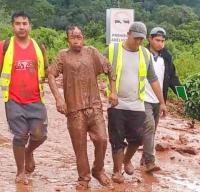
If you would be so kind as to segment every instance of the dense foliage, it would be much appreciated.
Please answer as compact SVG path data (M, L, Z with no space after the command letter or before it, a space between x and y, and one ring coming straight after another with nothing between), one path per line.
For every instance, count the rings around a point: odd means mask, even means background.
M187 115L195 119L200 120L200 87L200 74L196 74L192 76L186 81L185 85L188 95L188 99L185 103L185 111Z
M66 39L64 30L67 25L72 24L77 24L83 27L87 40L86 44L95 45L99 50L103 51L105 47L105 19L106 9L113 7L130 8L135 10L135 20L139 20L145 22L149 30L155 26L160 26L166 29L168 38L167 45L172 54L180 80L184 83L188 77L199 72L200 70L200 53L199 49L200 45L200 0L28 0L30 1L22 0L0 0L1 5L0 10L0 39L4 39L12 35L10 23L10 17L12 13L18 10L24 10L31 16L33 25L32 36L41 42L45 42L48 48L48 53L50 60L54 57L57 51L62 48L66 47ZM189 106L187 103L185 107Z

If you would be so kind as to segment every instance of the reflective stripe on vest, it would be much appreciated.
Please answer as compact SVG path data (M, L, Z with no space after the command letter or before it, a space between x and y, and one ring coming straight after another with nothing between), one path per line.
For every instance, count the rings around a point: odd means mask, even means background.
M2 90L3 98L4 102L7 102L9 98L9 87L11 79L11 74L13 62L14 50L14 37L10 37L10 42L4 57L3 66L1 77L1 81L0 82ZM32 40L36 53L38 62L38 74L39 88L41 101L44 102L44 95L43 84L45 76L44 65L44 61L42 52L38 45L33 38Z
M138 92L140 101L141 100L144 101L145 93L145 79L147 75L147 62L151 61L150 60L150 52L145 48L140 46L139 49L139 86L139 92ZM116 74L116 87L117 93L119 90L120 83L122 68L122 47L122 42L121 42L117 44L116 43L117 49L117 50L115 49L115 46L114 44L110 44L109 47L109 62L112 64ZM113 61L115 56L117 59L115 63ZM118 53L115 53L115 50L116 50L116 52ZM109 95L109 92L108 93Z

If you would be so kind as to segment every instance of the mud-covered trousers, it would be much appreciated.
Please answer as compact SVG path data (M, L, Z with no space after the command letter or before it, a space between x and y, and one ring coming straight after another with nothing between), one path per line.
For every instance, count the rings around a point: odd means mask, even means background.
M87 133L89 133L89 135L93 143L95 148L94 151L94 156L95 158L93 164L92 172L96 174L101 174L101 172L104 172L104 162L105 154L107 146L107 138L105 122L103 117L103 113L102 109L96 108L88 108L86 109L81 110L74 112L72 112L67 115L67 123L69 132L74 150L76 157L77 168L79 177L78 181L88 181L91 179L90 174L90 170L88 158L87 153Z

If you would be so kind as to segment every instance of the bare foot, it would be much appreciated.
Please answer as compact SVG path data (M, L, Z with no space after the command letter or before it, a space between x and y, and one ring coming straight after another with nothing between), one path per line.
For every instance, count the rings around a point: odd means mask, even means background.
M147 164L146 165L146 170L144 170L148 173L152 172L159 171L162 169L154 163L149 163Z
M28 180L27 176L23 173L22 173L18 175L17 174L15 181L17 183L21 183L25 185L28 185Z
M89 186L88 185L89 182L87 181L78 181L76 186L76 190L87 190Z
M124 170L128 175L132 175L134 172L134 168L130 160L129 162L125 164L124 162Z
M119 184L124 183L124 177L121 173L117 172L115 173L113 173L112 178L113 182L118 183Z
M25 151L25 171L28 173L32 173L35 169L35 163L33 155L33 153L28 153L26 149Z
M103 172L99 173L94 173L93 171L92 176L97 179L102 186L105 186L111 189L113 189L114 188L111 181L107 175Z

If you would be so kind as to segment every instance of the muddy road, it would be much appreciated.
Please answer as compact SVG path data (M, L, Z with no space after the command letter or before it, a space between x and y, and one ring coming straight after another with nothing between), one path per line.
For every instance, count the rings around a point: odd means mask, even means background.
M112 191L121 192L200 192L200 126L191 124L191 122L174 116L175 115L170 115L165 119L161 119L158 128L156 138L156 153L157 163L161 166L162 170L153 174L146 174L140 164L141 150L138 150L133 159L133 163L135 167L135 172L133 176L125 175L126 181L124 185L114 185L115 189ZM21 184L16 185L14 181L16 169L12 151L11 138L12 138L7 125L5 116L4 105L0 97L0 192L71 192L75 191L75 185L77 178L75 159L69 135L67 129L65 117L57 112L55 108L55 102L47 85L46 88L46 103L49 121L48 132L48 140L35 152L36 168L35 172L28 176L30 183L27 187ZM112 163L110 145L108 146L105 163L106 172L111 176L112 172ZM105 192L110 190L101 187L95 179L91 179L90 188L88 191L95 192ZM93 145L88 137L88 153L91 165L93 160Z

